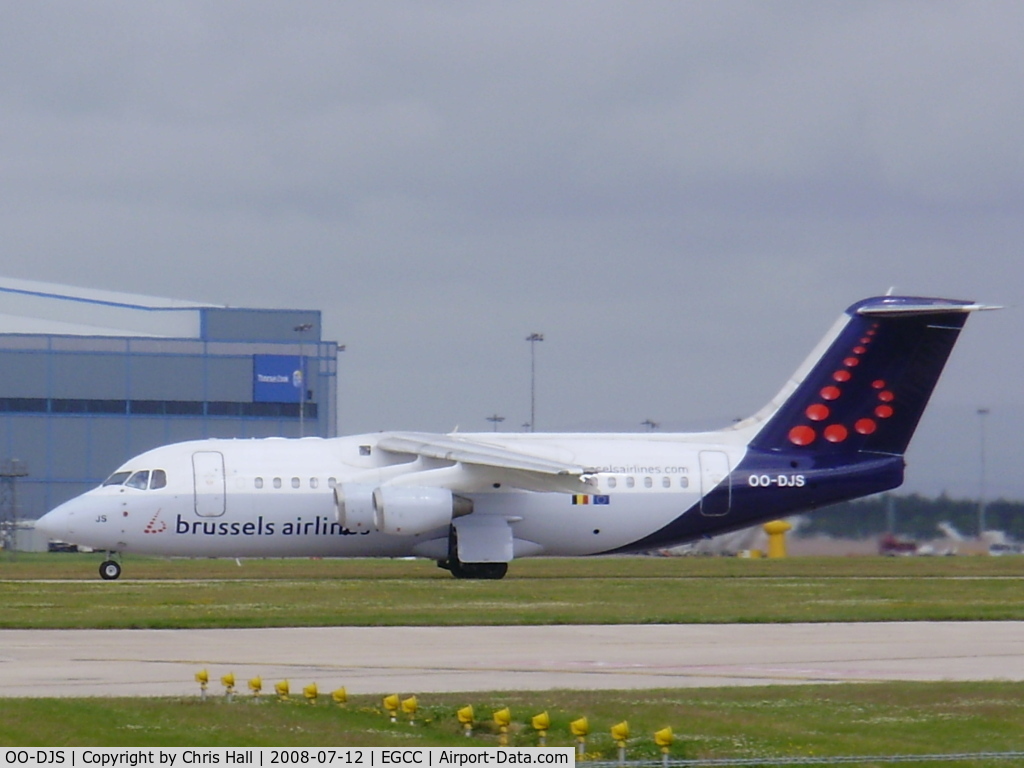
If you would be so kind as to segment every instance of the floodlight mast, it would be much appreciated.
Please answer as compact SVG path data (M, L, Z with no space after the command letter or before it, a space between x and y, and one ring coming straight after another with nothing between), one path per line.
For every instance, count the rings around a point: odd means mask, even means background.
M544 341L543 333L533 332L525 339L530 342L531 354L531 412L529 426L529 431L534 433L535 427L535 343Z
M986 407L979 407L976 412L979 419L980 445L979 480L979 493L977 509L977 521L979 542L982 538L986 527L986 417L990 414L990 409Z
M16 482L18 478L27 477L29 473L26 464L18 458L10 458L0 463L0 546L13 553L17 548L18 508Z
M305 366L304 357L304 334L313 328L313 324L309 322L294 326L293 330L299 334L300 347L299 366L296 377L296 385L299 391L299 438L304 437L304 418L306 399Z

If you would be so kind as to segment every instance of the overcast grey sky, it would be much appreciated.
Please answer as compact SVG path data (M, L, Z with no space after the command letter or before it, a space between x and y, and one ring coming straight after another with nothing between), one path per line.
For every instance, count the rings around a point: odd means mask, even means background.
M342 433L392 428L486 430L495 411L512 430L529 419L529 333L537 330L537 429L637 429L650 418L667 430L715 427L752 412L769 399L845 306L885 290L975 299L1009 308L971 318L909 455L907 490L974 497L979 489L979 406L988 407L988 494L1023 498L1024 376L1021 249L1024 214L1024 5L1014 2L609 2L225 2L94 0L88 3L35 1L0 5L0 221L6 276L245 306L322 309L325 336L347 345L340 376Z

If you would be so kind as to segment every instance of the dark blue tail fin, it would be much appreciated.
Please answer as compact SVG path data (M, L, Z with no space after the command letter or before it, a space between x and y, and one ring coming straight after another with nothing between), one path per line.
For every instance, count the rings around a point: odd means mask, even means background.
M969 312L984 308L970 301L929 298L885 296L863 300L847 309L847 319L815 362L809 359L798 375L780 395L786 398L773 413L764 413L765 423L749 443L752 449L769 452L828 454L839 460L841 454L865 453L903 455Z

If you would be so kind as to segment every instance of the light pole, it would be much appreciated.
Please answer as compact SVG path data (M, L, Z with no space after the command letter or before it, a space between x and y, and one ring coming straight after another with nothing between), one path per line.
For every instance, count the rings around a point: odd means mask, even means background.
M979 496L977 513L978 523L978 536L980 541L986 527L985 519L986 507L986 418L991 411L987 408L978 408L976 412L979 418L980 450L979 483Z
M536 342L542 342L544 338L543 334L535 332L529 335L526 339L530 343L531 353L531 414L529 428L530 433L535 431L535 348Z
M313 324L308 322L293 327L293 330L299 334L300 346L299 367L293 377L293 383L298 388L299 394L299 419L300 433L299 438L304 437L304 418L306 395L304 351L304 334L313 328Z
M491 431L497 432L498 424L504 421L506 417L496 414L486 417L488 421L492 422L493 426L493 430Z
M335 425L336 434L342 434L341 429L341 402L340 397L337 399L338 405L336 406ZM337 345L337 352L341 353L345 352L347 348L346 344ZM340 382L340 374L338 379Z

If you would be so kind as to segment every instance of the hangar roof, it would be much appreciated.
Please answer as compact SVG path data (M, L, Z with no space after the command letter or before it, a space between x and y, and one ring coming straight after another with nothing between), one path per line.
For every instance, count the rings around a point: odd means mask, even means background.
M317 310L244 308L163 298L0 277L0 335L40 335L102 337L148 337L233 342L237 341L283 343L319 342L321 338L321 313Z
M184 338L200 338L202 323L201 310L207 308L223 308L222 305L200 303L0 277L0 333L106 336L150 336Z

